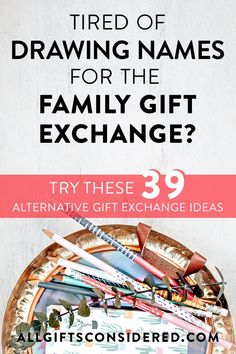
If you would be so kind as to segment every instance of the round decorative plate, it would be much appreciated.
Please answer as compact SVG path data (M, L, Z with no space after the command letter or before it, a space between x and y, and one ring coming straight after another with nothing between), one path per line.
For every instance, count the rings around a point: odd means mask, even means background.
M12 354L13 350L9 345L9 340L14 333L14 329L21 321L30 322L33 318L34 311L45 311L46 307L55 304L59 298L63 298L67 300L72 304L77 302L78 298L74 295L47 290L39 288L34 284L33 280L46 281L50 281L54 276L62 271L61 267L50 261L46 258L59 256L77 262L82 261L77 257L57 244L53 243L40 253L30 264L22 274L13 290L8 302L3 322L2 341L3 354ZM125 269L127 274L144 279L146 272L100 239L86 230L82 230L74 233L66 237L68 240L112 265L121 270ZM152 229L151 233L152 247L162 248L162 253L165 252L165 258L170 260L170 262L180 268L188 262L192 255L191 251L178 242L169 237L160 234ZM138 240L136 234L136 226L122 225L105 225L100 228L116 238L124 245L137 252L140 252ZM232 319L229 311L228 317L218 316L214 316L210 323L216 331L221 333L222 337L227 340L234 342L235 338ZM206 354L225 353L230 354L234 351L227 351L217 345L204 343L195 348L190 343L186 353L190 354ZM21 353L34 354L44 354L44 345L36 345L32 348L28 349ZM214 277L206 267L203 272L213 281ZM214 298L214 289L208 288L209 298ZM229 308L226 300L224 296L222 301L225 308Z

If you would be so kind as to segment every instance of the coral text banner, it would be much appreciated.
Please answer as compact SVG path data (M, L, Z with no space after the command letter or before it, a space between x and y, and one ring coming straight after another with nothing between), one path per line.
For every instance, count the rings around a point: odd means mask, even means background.
M0 218L41 218L68 217L64 211L72 210L85 217L98 218L188 218L236 218L235 193L236 175L187 175L177 169L164 175L155 170L150 170L141 175L0 175Z

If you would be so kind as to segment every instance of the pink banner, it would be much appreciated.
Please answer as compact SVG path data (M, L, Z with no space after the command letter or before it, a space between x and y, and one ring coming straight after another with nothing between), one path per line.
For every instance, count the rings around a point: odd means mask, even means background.
M152 170L143 175L0 175L0 217L15 218L26 218L67 217L63 210L73 210L85 217L100 218L130 218L134 217L147 218L236 218L235 195L236 175L186 175L180 171L165 175L161 175L158 171Z

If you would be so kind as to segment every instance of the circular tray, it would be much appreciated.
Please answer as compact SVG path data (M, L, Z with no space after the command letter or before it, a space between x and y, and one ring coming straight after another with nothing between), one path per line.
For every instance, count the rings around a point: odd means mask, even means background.
M45 299L48 290L40 289L28 281L35 280L50 281L54 275L61 272L62 268L47 260L48 255L52 257L58 256L78 262L80 261L77 257L57 244L53 243L39 254L30 264L22 274L14 288L10 297L7 305L3 322L2 341L3 354L12 354L13 352L8 343L16 325L23 321L30 322L33 318L33 314L35 310L42 310L46 306ZM139 277L145 277L146 273L140 274L141 269L125 257L97 237L86 230L82 230L74 233L66 237L68 240L89 252L94 254L108 263L112 264L119 265L124 269L129 269L128 273L134 275L138 273ZM175 262L177 266L181 267L184 263L184 258L191 258L192 252L178 242L167 236L161 235L161 241L158 237L159 233L152 229L151 234L155 247L155 241L159 249L161 242L165 251L166 257ZM100 228L119 240L122 244L127 246L134 251L140 252L135 226L123 225L105 225ZM230 312L227 317L218 316L214 316L211 324L215 330L219 331L226 340L233 341L235 339L232 320ZM197 354L204 354L225 353L230 354L234 352L227 351L217 345L209 345L198 350ZM206 267L204 270L210 280L214 279L209 270ZM34 347L23 352L29 354L36 354ZM211 298L214 297L214 289L207 288ZM228 307L226 300L223 298L224 307ZM188 353L191 354L195 352L189 349ZM54 298L54 294L51 300L53 304ZM131 263L126 265L127 260Z

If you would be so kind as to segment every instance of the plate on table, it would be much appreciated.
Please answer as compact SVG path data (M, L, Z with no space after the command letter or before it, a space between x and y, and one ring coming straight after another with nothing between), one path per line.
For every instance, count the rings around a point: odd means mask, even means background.
M50 307L58 304L58 299L65 299L73 305L78 304L81 298L78 294L74 295L62 292L40 289L30 281L32 280L49 281L57 274L59 274L64 269L47 259L48 256L53 257L59 256L77 262L87 263L55 243L53 243L39 254L30 264L22 274L13 290L8 302L3 322L2 341L3 354L13 354L12 348L9 345L9 341L16 325L23 321L30 322L33 318L34 311L42 311L46 312ZM142 279L146 277L147 272L131 261L100 239L86 230L82 230L65 237L70 241L111 265L133 277ZM174 352L184 354L206 354L225 353L229 354L233 353L218 346L206 343L189 343L184 345L177 341L174 348L171 342L169 348L160 349L160 353L170 353ZM101 227L103 231L109 233L120 241L124 245L137 252L140 252L138 241L136 234L136 226L122 225L106 225ZM176 249L186 250L185 254L190 256L192 252L178 242L166 236L161 236L161 242L158 238L159 233L153 230L151 232L153 243L158 242L158 249L162 241L166 256L166 258L176 262L176 266L180 266L179 262L183 262L176 252ZM214 316L211 325L218 331L223 334L224 338L230 341L234 341L234 332L232 319L229 311L228 317L218 316ZM136 324L139 317L140 325L144 322L148 322L146 316L143 312L135 310L132 315L130 308L121 309L121 316L127 316L134 319ZM49 345L45 346L45 343L37 343L31 348L21 353L34 354L51 354L51 349ZM96 308L91 315L97 317L98 323L104 323L104 310ZM162 331L165 329L166 323L158 319L158 324L155 322L155 332ZM151 348L137 346L137 353L147 353L156 352ZM102 351L96 350L97 352L106 353L106 351L111 351L122 352L123 349L107 348L103 347ZM214 279L209 270L205 267L205 272L211 280ZM224 307L228 308L227 301L223 297ZM79 354L79 347L74 353ZM112 314L119 310L111 310ZM61 350L61 353L66 353L66 351ZM158 353L158 346L155 351ZM211 293L211 288L207 290ZM182 329L175 328L177 331Z

